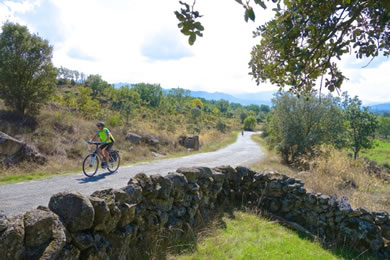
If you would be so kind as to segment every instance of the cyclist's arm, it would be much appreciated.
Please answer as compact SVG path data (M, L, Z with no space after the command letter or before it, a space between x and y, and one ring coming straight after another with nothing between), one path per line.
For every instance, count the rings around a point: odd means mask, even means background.
M94 141L98 136L96 133L90 140L90 141Z
M106 139L108 143L108 140L112 139L111 138L111 134L109 130L108 132L106 132L107 139Z

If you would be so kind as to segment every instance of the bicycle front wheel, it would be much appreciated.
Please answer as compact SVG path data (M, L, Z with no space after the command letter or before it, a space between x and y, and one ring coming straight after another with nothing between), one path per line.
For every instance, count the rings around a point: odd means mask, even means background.
M108 164L108 169L110 173L113 173L117 171L120 165L120 157L118 152L116 151L114 151L110 153L110 162Z
M83 172L87 177L91 177L95 175L98 170L99 164L99 156L98 158L97 154L90 154L84 159L83 164Z

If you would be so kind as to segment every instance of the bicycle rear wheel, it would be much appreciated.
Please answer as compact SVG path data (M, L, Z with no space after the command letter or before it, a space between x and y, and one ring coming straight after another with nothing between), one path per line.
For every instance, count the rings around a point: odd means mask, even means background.
M110 154L110 162L108 164L108 169L110 173L113 173L117 171L120 165L120 157L118 152L116 151L111 151Z
M91 177L95 175L98 170L99 164L99 156L98 158L97 154L90 154L84 159L83 164L83 172L87 177Z

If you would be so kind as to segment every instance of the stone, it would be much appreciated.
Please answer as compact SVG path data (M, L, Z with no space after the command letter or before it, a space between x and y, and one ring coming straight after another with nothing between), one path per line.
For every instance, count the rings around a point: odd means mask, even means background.
M340 230L338 239L353 247L363 251L369 249L375 252L383 247L384 243L381 233L378 227L372 223L360 219L356 217L351 217L353 218L348 218L342 221L339 226L339 230Z
M110 210L105 200L101 198L90 196L89 199L94 209L94 220L93 225L96 231L97 230L103 230L105 229L105 225L108 220L111 216L110 214Z
M196 183L199 177L200 178L207 178L212 177L212 172L210 168L204 167L193 167L191 168L180 168L176 171L179 173L183 174L187 179L189 183Z
M7 215L5 215L0 212L0 232L1 232L7 229L8 225L8 221L9 222L7 217L5 216Z
M16 139L0 131L0 163L7 166L11 166L15 164L19 163L23 161L34 162L40 164L44 164L47 160L47 158L38 152L38 150L32 145Z
M147 136L142 137L142 141L146 144L154 146L156 146L160 144L160 140L157 137L149 135L145 135Z
M139 203L141 202L143 198L142 189L140 186L134 184L130 184L125 187L121 189L126 192L129 196L129 202L132 203Z
M126 191L119 189L107 189L105 190L97 191L90 195L92 196L102 198L113 197L115 201L115 202L119 203L119 204L128 202L131 200L129 195Z
M179 202L184 200L184 195L187 189L188 182L186 177L182 174L178 173L170 173L165 177L171 180L173 184L173 189L172 193L175 202Z
M372 212L372 213L375 219L375 223L380 225L386 223L386 220L387 222L389 218L389 214L387 212L383 211L376 211Z
M134 144L140 144L142 141L142 136L136 134L131 132L129 132L128 134L127 132L126 139L127 140Z
M1 260L14 259L22 259L25 250L24 245L24 234L25 236L23 216L17 216L9 218L9 223L6 230L0 233L0 253L1 251L0 258Z
M52 237L53 233L54 215L50 212L38 209L34 209L24 214L25 239L25 245L28 247L37 247L43 244L48 242Z
M164 177L160 175L151 175L150 178L155 187L157 194L158 192L157 197L161 199L165 200L169 199L174 186L173 187L173 182L168 178Z
M200 145L199 136L194 136L188 137L184 136L180 136L178 139L178 143L188 149L199 150Z
M80 255L80 251L78 248L71 244L69 244L65 246L61 252L60 256L59 257L60 260L70 260L79 259ZM57 258L52 258L55 259Z
M93 246L94 244L94 239L92 235L88 233L79 232L79 233L72 234L72 243L78 247L81 251L85 250Z
M119 205L119 207L118 207L121 212L121 218L119 222L119 226L122 227L124 227L134 221L135 221L136 205L137 204L129 204L126 203Z
M94 210L93 206L87 197L82 195L77 192L61 192L51 197L49 204L49 208L60 217L61 220L70 231L73 232L83 231L92 227L94 222Z
M281 197L283 194L282 188L282 184L276 180L268 183L268 195L270 196L277 197Z
M388 240L390 240L390 225L384 224L379 227L381 227L382 235L382 236Z

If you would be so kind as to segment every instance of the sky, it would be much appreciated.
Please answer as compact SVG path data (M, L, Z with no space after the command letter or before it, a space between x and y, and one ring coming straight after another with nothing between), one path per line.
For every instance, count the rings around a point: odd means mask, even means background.
M189 46L186 37L180 33L173 12L181 7L177 0L81 0L0 0L0 25L7 20L27 25L30 30L48 40L54 47L53 61L56 67L62 66L89 74L99 74L110 83L126 82L131 83L143 82L160 84L165 88L180 87L193 90L201 90L211 92L223 92L233 94L276 90L277 88L267 83L258 86L248 73L248 65L251 49L260 39L251 37L255 28L272 18L272 11L256 8L256 22L245 23L243 16L244 9L233 0L198 0L196 5L203 16L201 20L205 27L204 37L198 39L194 46ZM357 95L367 104L390 102L390 85L389 81L390 59L383 57L376 58L367 68L362 68L368 61L357 60L352 56L346 56L340 63L341 69L349 79L342 87L342 91L347 91L352 95Z

